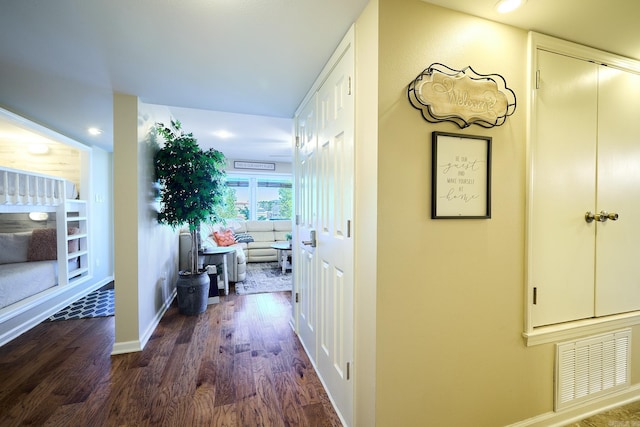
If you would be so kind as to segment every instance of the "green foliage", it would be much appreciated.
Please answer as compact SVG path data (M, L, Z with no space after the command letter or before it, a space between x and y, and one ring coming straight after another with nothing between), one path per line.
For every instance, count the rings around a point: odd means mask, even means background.
M238 217L238 213L236 207L236 202L237 198L235 188L225 187L224 204L220 208L219 214L221 218L228 219L234 219Z
M292 199L292 188L281 188L278 190L279 194L279 200L280 218L291 218L293 210Z
M258 208L259 208L268 213L272 212L273 208L277 201L273 200L263 200L257 202Z
M170 127L160 123L156 123L156 130L166 141L165 145L158 150L154 158L154 167L156 178L160 184L161 209L158 215L158 221L176 228L187 223L192 235L192 243L196 244L196 232L202 222L215 222L221 219L215 207L224 204L225 182L225 171L226 159L222 153L213 149L202 151L192 134L182 131L180 122L172 120ZM197 251L192 251L192 271L196 271L193 265L197 265L197 257L193 256Z
M181 130L180 122L171 120L171 128L161 123L156 124L157 132L164 137L166 143L155 155L154 162L156 177L161 186L161 210L158 217L159 222L175 227L186 224L193 230L202 222L219 220L215 211L215 207L222 204L225 187L225 174L224 169L226 162L224 155L219 151L212 149L202 151L192 133L186 133Z
M250 218L250 210L248 206L241 207L238 211L239 214L247 220Z

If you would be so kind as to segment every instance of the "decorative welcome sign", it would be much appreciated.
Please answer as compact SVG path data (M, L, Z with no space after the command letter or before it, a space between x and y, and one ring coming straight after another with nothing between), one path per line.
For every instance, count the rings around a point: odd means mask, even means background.
M439 63L433 63L419 75L408 87L408 97L413 107L420 110L424 119L429 122L434 123L448 121L455 123L462 129L474 124L487 128L503 125L507 117L513 114L516 108L516 101L515 94L511 89L507 88L505 79L497 74L482 75L476 72L469 66L462 70L456 70Z

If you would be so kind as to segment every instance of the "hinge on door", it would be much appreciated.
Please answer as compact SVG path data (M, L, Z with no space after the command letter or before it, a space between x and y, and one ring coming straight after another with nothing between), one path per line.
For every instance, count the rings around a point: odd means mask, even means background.
M347 238L351 237L351 220L347 220Z
M295 219L295 225L299 225L300 223L300 215L298 214L296 214Z
M346 367L346 379L349 380L350 378L350 362L347 362Z
M540 70L536 70L535 83L536 89L540 89Z
M298 148L300 147L300 137L296 135L295 140L295 147Z
M533 290L533 304L536 305L537 303L537 287L534 287Z
M299 293L296 292L295 295L295 302L298 303L299 301Z
M348 79L348 95L351 95L352 93L352 83L351 76L349 76Z

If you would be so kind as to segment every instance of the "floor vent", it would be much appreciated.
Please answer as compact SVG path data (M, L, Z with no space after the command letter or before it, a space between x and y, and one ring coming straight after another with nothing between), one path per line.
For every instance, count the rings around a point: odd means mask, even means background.
M626 329L617 332L595 336L574 341L557 344L556 348L555 393L555 410L557 411L618 390L630 386L630 365L631 329Z

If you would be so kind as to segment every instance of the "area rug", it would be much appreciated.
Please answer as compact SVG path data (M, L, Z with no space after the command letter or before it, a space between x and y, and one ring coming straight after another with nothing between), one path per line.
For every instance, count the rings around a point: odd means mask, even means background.
M66 307L52 316L48 318L49 321L66 320L88 318L113 316L115 311L114 296L114 289L108 289L104 290L97 290L92 292L86 296Z
M236 294L240 295L249 294L271 292L292 291L292 274L290 270L283 274L281 268L279 268L277 262L266 262L264 263L247 263L247 272L246 279L242 282L235 283Z

